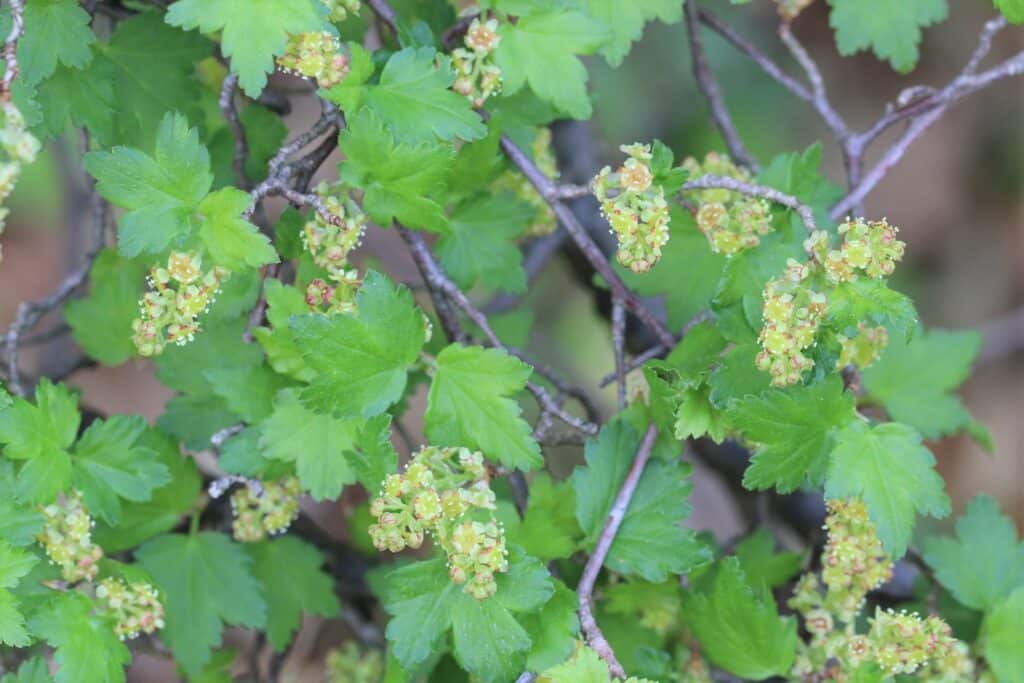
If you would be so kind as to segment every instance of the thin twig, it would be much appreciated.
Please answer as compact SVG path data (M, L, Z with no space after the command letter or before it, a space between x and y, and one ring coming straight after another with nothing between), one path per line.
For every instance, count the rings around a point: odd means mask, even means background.
M219 105L222 115L228 123L233 136L234 146L232 165L236 181L239 187L247 191L252 189L252 184L246 173L245 167L249 152L245 130L241 123L234 99L238 84L238 74L230 73L223 80L219 101Z
M782 22L779 28L779 36L794 58L804 71L812 88L812 93L811 103L822 117L837 139L841 142L851 135L848 126L831 104L828 98L824 80L817 65L802 45L793 34L788 23Z
M624 517L643 471L650 456L657 434L657 427L650 424L637 451L632 465L618 493L594 550L584 568L577 590L579 601L579 613L581 628L593 650L605 660L613 677L624 678L625 672L599 627L593 613L593 590L602 566Z
M644 365L648 361L660 357L668 353L671 349L657 343L626 363L626 374L630 373ZM695 315L684 325L681 336L685 337L692 328L706 321L714 319L714 313L708 308ZM617 380L617 373L613 371L602 378L598 386L602 388Z
M756 161L745 147L734 125L720 89L707 61L699 35L700 25L698 8L695 0L686 0L684 5L690 48L693 73L699 87L708 103L712 118L723 137L733 159L738 163L756 172L759 167Z
M625 309L620 299L613 299L611 315L615 374L617 382L617 402L619 411L626 407L626 370L624 354L625 338L625 326L626 322Z
M19 67L17 59L17 44L24 31L24 0L10 0L11 28L4 42L3 52L5 63L5 69L3 79L0 83L0 100L10 103L12 95L11 90L13 83L19 72Z
M680 192L698 189L726 189L749 196L763 198L788 207L797 212L809 233L814 232L817 228L812 209L801 202L795 197L770 187L748 183L730 177L711 175L705 175L685 183L680 187Z

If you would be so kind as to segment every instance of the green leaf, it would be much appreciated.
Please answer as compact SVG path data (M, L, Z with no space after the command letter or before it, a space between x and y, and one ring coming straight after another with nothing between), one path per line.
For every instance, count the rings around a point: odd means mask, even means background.
M569 660L557 666L542 672L538 680L542 683L611 683L612 681L608 665L596 652L588 647L581 645ZM656 683L648 679L631 676L625 679L625 683Z
M510 542L523 548L530 556L545 560L567 558L577 549L582 533L575 516L575 493L569 481L554 482L547 473L541 472L531 480L526 512L523 521L510 525L506 522L506 532Z
M149 502L153 491L170 481L170 474L167 467L157 459L157 454L139 443L141 436L148 429L145 420L138 416L117 415L107 420L97 420L90 425L75 447L73 463L73 483L82 493L86 506L92 514L113 525L119 521L121 510L121 499L137 502Z
M164 535L147 542L136 553L137 562L149 573L165 597L166 623L161 636L174 653L175 659L188 675L198 674L210 659L213 648L219 646L225 624L261 629L266 623L266 606L258 583L250 573L251 559L241 547L222 534L211 532L203 532L192 535Z
M91 17L75 0L28 0L24 6L24 35L17 45L19 78L30 84L35 84L51 75L59 62L67 67L82 68L92 60L91 44L96 40L90 27Z
M481 138L486 134L486 127L479 115L473 110L468 99L450 89L456 77L448 58L441 56L431 47L409 47L393 54L386 63L376 84L368 84L373 72L372 55L358 44L349 42L351 57L350 72L341 83L322 93L326 98L340 105L351 116L364 106L372 109L401 142L429 142L439 138L449 141L458 138L469 141Z
M121 253L128 258L144 253L158 254L175 240L186 236L192 228L192 213L210 189L212 182L208 152L199 140L198 132L190 127L184 115L168 113L160 123L153 156L134 148L117 147L110 151L98 151L87 154L84 162L86 170L97 179L97 189L104 198L128 210L120 219L119 240Z
M526 630L531 640L531 647L524 669L531 671L541 671L562 661L572 652L579 629L579 621L577 613L579 602L576 593L559 581L554 581L555 591L550 600L537 611L519 617L520 623Z
M167 9L166 22L189 30L196 29L207 34L221 32L221 48L225 57L229 58L232 72L239 75L239 84L248 96L256 99L266 84L267 74L274 70L274 59L284 53L289 35L317 31L334 31L325 18L326 8L316 0L178 0Z
M93 532L93 539L102 546L107 553L116 553L132 548L149 539L174 528L192 508L198 497L202 486L201 478L193 458L182 456L179 451L178 444L156 429L147 429L136 444L155 453L155 462L162 463L169 473L170 481L165 485L154 490L149 500L142 502L122 501L121 506L121 515L115 527L98 520Z
M925 560L934 571L937 579L950 590L961 604L980 610L988 610L999 604L1017 587L1024 585L1024 543L1018 540L1013 521L1001 512L996 501L987 495L979 495L971 501L965 513L956 523L956 539L947 537L930 537L925 539L923 546Z
M862 376L864 386L871 399L881 402L892 419L916 427L926 439L934 439L954 433L969 426L972 418L958 397L950 393L966 379L981 344L980 335L973 331L951 332L939 330L932 330L926 333L919 333L908 343L900 337L892 339L880 359L863 371Z
M307 363L319 374L300 394L303 402L318 412L330 413L340 417L372 417L381 413L402 397L406 386L408 369L417 359L425 340L424 320L408 289L394 286L385 276L369 270L356 299L356 312L329 317L318 315L295 316L291 320L290 327Z
M601 53L612 67L618 67L630 50L631 43L641 38L645 22L657 19L670 24L682 20L682 3L675 0L636 0L624 3L616 0L579 0L583 10L606 26L609 32L609 38L602 48Z
M263 348L273 369L282 374L301 381L309 382L316 376L316 372L307 365L288 325L291 316L307 313L309 309L302 292L295 287L286 285L275 279L268 279L264 284L264 293L267 303L267 318L273 328L260 327L253 331L254 336Z
M873 427L856 420L838 433L825 486L825 498L862 497L886 551L896 559L903 555L909 542L917 513L943 518L950 513L950 501L944 490L944 482L934 468L935 460L930 451L922 445L920 435L910 427L897 423L887 423Z
M993 671L1001 682L1015 683L1024 680L1024 650L1020 646L1021 625L1024 621L1024 587L1019 587L988 614L983 626L983 638L984 656Z
M364 109L348 120L348 128L339 135L339 145L347 159L339 168L341 179L364 191L364 206L374 223L387 228L395 219L411 228L420 228L443 233L449 230L448 220L441 205L429 196L444 190L454 156L452 148L442 143L397 144L393 135L370 109Z
M292 636L301 623L302 612L329 617L336 617L340 612L340 605L334 591L333 580L321 570L325 558L310 544L289 535L279 538L245 545L253 561L252 570L254 576L262 585L267 607L267 636L276 650L282 651L290 644Z
M289 389L280 392L276 397L272 414L260 426L259 445L264 455L269 458L295 463L297 474L303 486L316 500L337 499L344 485L352 483L356 477L349 459L349 452L353 451L364 422L361 418L340 419L328 414L314 412L302 404L297 391Z
M691 328L680 342L666 357L664 363L678 374L677 383L685 387L695 387L700 385L708 375L712 366L728 343L712 322L705 322Z
M903 0L899 2L888 0L828 0L831 7L830 24L836 31L836 41L840 53L845 56L870 48L879 59L887 60L896 71L903 73L911 71L918 62L922 28L942 21L947 17L948 9L946 0Z
M770 375L759 370L756 366L755 360L760 348L756 343L733 346L722 358L722 363L711 374L708 380L711 390L709 398L715 407L727 408L732 401L758 396L770 389Z
M43 524L42 515L35 506L23 505L16 501L17 480L15 474L14 462L0 458L0 541L4 541L14 546L22 547L34 544L36 535L42 530Z
M391 416L381 415L367 421L360 432L356 450L346 454L356 474L357 479L371 494L379 490L382 482L387 475L397 471L398 463L398 455L391 441Z
M23 662L18 669L17 673L10 673L0 678L0 683L53 683L53 679L50 675L47 663L42 657L34 657Z
M103 249L91 268L89 277L90 291L88 296L68 301L64 307L64 317L70 327L75 340L89 356L106 365L118 365L135 356L136 352L132 337L132 322L139 316L138 303L144 290L146 268L135 262L121 257L115 250Z
M18 600L12 592L0 588L0 644L16 648L27 647L32 641L31 637L26 629L25 619L20 610L20 605Z
M693 486L686 480L690 468L677 461L650 461L644 470L604 563L611 570L624 574L636 574L649 581L662 582L671 574L682 574L710 559L708 551L691 530L682 527L679 522L689 515L691 508L687 500ZM605 524L640 443L639 434L623 420L616 420L602 428L596 439L588 441L585 447L586 467L580 467L572 474L572 483L576 493L576 516L587 537L588 546L593 547Z
M35 614L28 624L33 634L46 640L55 650L55 660L59 666L55 678L58 683L125 683L124 666L130 662L131 655L127 647L114 634L110 624L102 618L92 614L92 603L84 594L73 591L60 594Z
M751 586L773 588L784 584L799 572L803 561L801 554L793 552L775 552L775 541L770 530L763 527L745 538L736 545L735 554L746 577Z
M276 373L265 364L236 367L215 367L205 370L204 374L214 393L224 399L227 406L247 423L256 423L271 415L274 398L278 391L294 384L289 380Z
M496 60L502 71L505 93L513 94L527 84L538 97L574 118L585 119L591 116L591 104L586 91L587 71L576 55L592 54L603 47L610 35L603 25L581 12L554 6L546 8L519 17L516 23L502 24L499 30L501 41L496 52Z
M783 390L774 389L758 396L750 396L735 403L729 409L728 418L733 427L744 435L745 439L760 445L744 475L743 483L748 489L761 490L774 487L781 493L788 493L797 489L807 480L817 487L823 481L836 431L850 423L855 417L853 396L845 392L840 377L833 376L820 383L809 386L799 386Z
M509 572L496 575L497 593L486 600L476 600L463 591L461 586L450 582L444 559L415 562L388 571L381 582L380 597L385 610L392 616L385 631L394 655L406 670L414 670L439 651L449 630L454 656L460 666L486 683L495 683L513 680L522 670L532 642L516 615L535 611L548 601L554 590L552 580L541 562L512 550Z
M756 592L749 584L738 559L730 557L722 560L708 592L692 594L685 602L683 612L687 622L700 643L702 651L715 665L745 679L761 680L774 676L786 676L794 660L798 641L796 619L780 617L770 593Z
M213 192L200 202L198 209L202 217L199 230L199 236L212 257L214 263L230 270L238 270L247 266L255 268L279 261L277 253L266 236L260 233L257 227L239 216L250 206L251 199L249 194L233 187L229 187Z
M214 392L205 371L212 368L222 369L251 367L260 364L262 355L258 347L240 343L246 323L244 318L231 319L223 321L211 320L214 310L207 314L203 331L191 343L181 346L171 344L157 360L157 377L165 387L196 397L214 396ZM226 291L222 293L215 306L224 302Z
M74 126L87 128L95 141L102 146L109 145L114 135L115 104L113 83L114 70L111 64L103 59L96 59L88 66L80 70L59 65L52 75L38 85L36 98L42 112L43 120L38 128L49 137L57 137L65 131L69 119Z
M456 206L450 217L451 233L441 237L436 246L438 256L445 270L460 287L468 289L478 283L488 288L515 293L523 293L528 282L522 266L522 255L516 241L534 215L534 208L509 193L492 195L479 195Z
M17 549L7 542L0 540L0 589L7 589L14 588L22 577L26 575L39 560L37 556L27 551Z
M1017 24L1024 22L1024 0L994 0L995 7L1012 23Z
M427 436L435 445L462 446L480 450L485 457L511 467L525 470L534 469L543 463L539 447L533 438L530 427L520 415L520 407L511 397L525 388L532 371L530 366L501 350L451 344L437 356L434 377L430 388L424 421Z
M817 143L807 148L803 153L791 152L779 155L773 158L758 175L759 182L795 196L799 200L812 208L816 222L819 227L824 227L832 224L829 214L831 207L841 199L845 193L841 187L830 182L821 172L822 145ZM795 212L790 211L793 220L798 223L797 230L802 233L806 228Z
M149 148L152 144L160 122L169 112L180 111L194 121L199 119L200 85L195 75L197 63L211 54L212 44L201 36L185 32L165 24L160 12L142 12L136 16L117 23L109 43L97 46L97 54L85 75L90 81L90 90L101 91L107 87L103 81L111 82L116 98L111 101L112 126L116 135L114 141L126 145Z
M860 279L837 285L829 297L825 323L840 332L857 330L859 324L866 323L886 326L897 335L908 339L912 336L916 328L918 317L912 301L905 295L889 288L884 280Z
M8 458L27 461L19 469L14 495L21 501L43 504L50 503L71 484L71 460L68 450L75 439L80 421L76 397L62 385L54 385L45 377L36 388L35 406L21 398L15 398L11 406L0 411L0 444L4 444L4 453Z

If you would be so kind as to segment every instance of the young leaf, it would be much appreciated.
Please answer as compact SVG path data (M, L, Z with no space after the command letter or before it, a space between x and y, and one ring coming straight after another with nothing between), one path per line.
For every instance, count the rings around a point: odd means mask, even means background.
M536 468L542 464L539 446L532 437L529 425L521 418L519 405L510 397L524 389L532 371L527 364L501 350L451 344L437 356L435 373L428 397L428 404L424 419L427 436L434 445L464 446L481 451L485 457L511 467L526 470Z
M486 125L472 108L468 99L449 88L456 78L447 57L439 57L432 47L409 47L393 54L387 61L377 83L367 83L374 71L371 54L356 43L349 43L351 54L350 72L342 82L323 93L326 98L337 103L351 116L364 106L372 109L401 142L431 142L438 138L450 141L457 137L467 141L482 138L486 133Z
M74 590L58 594L31 618L29 626L33 634L45 640L55 649L55 660L59 666L54 679L59 683L125 683L124 666L130 662L131 654L127 647L115 636L109 623L102 618L92 614L93 608L92 602L83 594Z
M266 606L258 583L250 573L251 560L242 547L234 543L225 535L211 531L190 535L172 534L161 536L146 543L136 553L137 561L153 578L165 599L166 625L162 632L162 638L172 650L176 660L188 675L196 675L209 660L213 648L219 645L225 624L257 628L266 625Z
M113 249L103 249L91 268L89 277L90 291L88 296L68 301L64 307L65 320L71 328L73 337L89 356L106 365L118 365L136 355L135 347L132 341L132 323L139 315L138 302L144 290L145 268L136 262L123 258Z
M1012 23L1017 24L1024 22L1024 0L994 0L995 7Z
M1020 648L1021 625L1024 621L1024 586L1018 588L999 604L995 606L987 616L983 626L983 643L985 659L1000 681L1013 682L1024 680L1024 649Z
M541 671L563 661L572 652L576 637L579 631L579 622L577 611L579 604L577 594L568 588L561 581L554 581L555 590L550 600L537 611L525 614L519 617L520 623L526 630L531 640L531 646L525 666L526 671Z
M290 316L307 313L309 309L302 292L295 287L285 285L276 279L268 279L264 285L264 293L267 303L267 318L272 328L263 327L255 329L253 334L267 355L269 364L277 372L300 381L309 382L316 376L316 372L307 365L288 325Z
M214 393L223 399L227 407L248 423L256 423L269 416L273 409L273 401L279 390L292 386L294 383L270 369L266 364L235 367L215 367L205 370L204 375Z
M355 301L357 312L329 317L318 315L294 316L289 325L307 363L320 374L300 393L303 402L317 411L341 417L372 417L383 412L401 397L405 389L408 367L417 360L425 339L424 318L406 287L394 287L384 275L369 271Z
M964 515L956 521L956 539L947 537L930 537L925 539L923 546L925 560L934 571L937 579L950 590L960 603L979 610L988 610L999 604L1016 588L1024 585L1024 543L1018 540L1013 520L1002 514L995 499L981 494L970 502Z
M569 660L557 666L542 672L539 681L543 683L611 683L612 680L607 663L593 650L581 644ZM655 683L647 679L632 677L625 679L625 683Z
M17 597L9 590L16 587L21 579L28 573L39 560L33 553L17 549L5 541L0 540L0 644L16 647L24 647L30 644L31 639L27 630Z
M735 549L735 555L751 587L763 586L773 588L784 584L800 571L803 558L798 552L775 552L775 539L767 528L761 528L738 543Z
M138 416L117 415L107 420L98 420L92 423L75 446L73 463L73 481L75 488L82 492L86 506L92 514L111 524L118 524L121 512L121 499L137 502L149 501L154 490L171 481L168 468L158 460L155 452L141 445L139 440L148 427L144 419Z
M0 683L53 683L53 679L49 673L49 668L45 659L37 656L29 659L23 662L18 669L17 673L9 673L0 679Z
M289 35L317 31L334 31L326 19L326 8L317 0L178 0L167 9L166 23L189 30L196 29L208 34L220 31L223 55L229 59L232 72L239 75L239 84L248 96L257 98L266 84L266 75L274 70L274 58L284 53Z
M444 233L449 230L448 220L441 205L429 196L443 190L446 184L454 155L451 147L445 144L425 142L416 145L396 144L392 134L369 108L362 110L348 121L348 127L339 135L339 146L347 157L339 170L341 179L364 191L364 208L376 224L387 228L395 219L410 227Z
M518 525L506 525L509 541L522 547L531 556L544 560L569 557L577 548L582 532L575 516L575 493L569 481L554 482L548 474L542 472L532 479L525 516Z
M486 287L516 293L525 292L527 280L522 264L522 254L515 241L535 214L532 207L509 193L494 195L479 195L456 206L450 218L451 233L441 237L436 246L438 256L446 271L459 286L468 289L478 283Z
M496 683L514 679L522 670L532 641L516 615L535 611L548 601L554 589L551 578L541 563L513 550L508 573L496 574L497 594L485 600L476 600L463 591L461 586L451 582L443 559L414 562L388 571L381 581L380 596L383 606L392 616L386 630L392 653L406 670L413 670L438 652L448 632L452 632L453 655L460 666L486 683Z
M238 270L248 266L255 268L279 261L277 253L266 236L260 233L255 225L239 217L247 209L251 201L249 194L232 187L214 191L199 203L198 210L202 218L199 229L199 236L212 257L214 263L230 270Z
M836 41L840 53L846 57L869 47L879 59L887 60L896 71L903 73L911 71L918 62L922 28L943 21L948 14L947 0L904 0L898 3L887 0L828 0L831 7L830 24L836 31Z
M826 480L825 498L862 497L887 552L897 559L903 555L909 542L917 514L927 514L934 517L944 517L950 513L950 501L944 490L944 481L934 469L935 460L930 451L922 445L920 436L913 428L897 423L888 423L871 427L860 421L854 421L835 435L836 442Z
M855 418L853 397L844 391L841 379L834 376L815 385L794 387L786 390L772 390L758 396L749 396L731 405L727 416L735 429L742 432L745 438L760 445L744 475L743 483L748 489L759 490L775 487L781 493L789 493L800 487L807 479L819 486L824 477L836 432Z
M692 509L686 500L693 487L686 479L690 469L679 462L652 461L647 464L604 563L610 570L625 574L636 574L651 582L664 581L669 574L683 574L710 559L707 549L696 538L693 532L680 526L680 521L689 515ZM586 467L577 468L571 477L577 500L576 516L592 548L603 528L640 443L640 437L633 428L620 419L602 428L596 439L588 441L585 447Z
M609 35L605 26L581 12L554 5L547 7L539 3L536 10L519 17L516 23L503 24L500 29L501 40L496 53L497 62L502 70L505 92L513 94L527 84L537 96L574 118L585 119L591 116L591 104L586 90L587 72L577 55L593 54L605 44Z
M340 605L334 591L333 580L321 570L324 559L320 552L306 542L291 536L285 536L244 546L253 560L252 571L254 576L262 585L267 607L267 636L276 650L283 651L289 644L294 633L300 625L302 613L317 614L328 618L337 616L340 611Z
M980 335L972 331L954 332L932 330L925 333L919 333L908 343L898 336L892 340L880 359L863 371L862 376L864 386L871 398L881 402L892 419L916 427L926 439L934 439L957 432L971 424L972 418L959 398L950 393L966 379L981 342Z
M104 198L128 210L121 218L119 228L120 253L130 258L143 253L158 254L175 240L186 236L192 228L192 213L211 188L212 178L207 150L199 141L198 132L190 127L184 115L168 113L160 123L153 156L134 148L117 147L110 151L95 151L85 155L85 169L97 179L97 189Z
M863 278L839 284L829 296L826 318L826 324L841 332L850 329L856 329L859 324L868 323L886 326L897 335L908 339L912 336L916 328L918 317L912 301L907 296L888 287L886 281Z
M737 558L728 557L721 561L708 593L694 593L685 601L683 611L686 620L701 644L703 653L717 666L744 679L762 680L774 676L786 676L795 658L798 641L796 620L792 617L780 618L770 593L756 593L749 584Z
M273 413L260 426L259 445L264 455L269 458L295 463L296 471L303 486L317 500L335 499L339 496L344 485L352 483L356 477L349 460L349 453L355 449L356 442L364 423L360 418L339 419L327 414L314 412L302 404L296 390L280 391L274 402Z
M96 38L89 25L91 20L90 15L73 0L29 0L24 7L24 35L17 45L19 77L28 83L35 84L51 75L59 62L67 67L82 68L92 60L92 52L90 47Z
M609 38L601 49L601 53L612 67L618 67L630 50L631 43L641 38L645 22L657 19L669 24L680 21L682 17L682 3L674 0L636 0L624 3L613 0L580 0L581 7L591 16L606 26L609 32Z
M714 407L727 408L734 401L746 398L759 396L770 388L770 375L758 369L755 360L760 348L756 343L736 345L722 357L722 362L710 375L708 383L711 388L709 398Z

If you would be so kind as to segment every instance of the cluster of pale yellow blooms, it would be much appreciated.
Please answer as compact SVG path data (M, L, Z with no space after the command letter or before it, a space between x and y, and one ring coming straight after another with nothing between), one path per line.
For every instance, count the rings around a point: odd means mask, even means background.
M491 96L500 92L502 83L501 70L494 61L494 54L501 40L496 19L489 19L483 22L478 18L472 21L464 38L465 48L455 48L451 53L452 65L456 74L456 78L452 86L453 90L465 96L472 104L473 108L480 108Z
M317 192L330 215L327 219L317 210L305 224L302 231L302 242L315 264L326 272L327 279L318 278L311 281L307 287L305 294L307 304L315 310L328 313L353 311L355 306L355 296L361 283L360 273L349 263L350 252L360 246L367 224L367 216L352 199L344 186L322 183L317 187Z
M11 101L5 101L0 106L0 159L0 205L6 200L13 190L24 166L34 161L40 149L40 143L27 129L23 116L16 106ZM0 206L0 234L3 230L8 211L6 207ZM0 259L2 259L2 250L0 250Z
M278 481L262 482L257 490L248 485L240 487L233 493L230 499L233 515L233 534L235 539L241 542L254 542L262 540L267 537L284 533L298 515L298 499L301 493L301 485L297 477L291 476Z

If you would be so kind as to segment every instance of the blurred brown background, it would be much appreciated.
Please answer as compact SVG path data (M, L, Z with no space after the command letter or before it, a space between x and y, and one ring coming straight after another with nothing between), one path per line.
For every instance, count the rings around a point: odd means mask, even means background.
M986 490L1024 527L1024 314L1024 162L1024 77L999 83L960 102L925 135L867 199L868 217L885 217L900 227L908 248L896 285L914 298L927 327L978 328L990 333L985 353L963 394L970 411L992 430L996 451L991 457L966 436L932 444L958 513L971 496ZM590 129L602 159L617 160L617 145L657 137L668 143L679 158L722 146L709 124L705 105L692 80L684 27L655 24L617 72L598 60L590 62L596 114ZM902 77L868 53L842 59L836 52L824 2L818 1L799 18L793 29L821 66L834 104L855 130L865 129L904 88L918 84L940 86L948 82L973 50L980 26L995 13L988 2L952 2L950 21L925 31L920 64L913 73ZM18 301L46 295L78 261L86 215L76 212L63 189L78 141L52 144L47 155L24 176L13 199L0 270L0 330L9 325ZM815 113L786 93L719 38L705 31L704 43L742 136L760 160L823 141L826 171L834 182L843 182L839 151ZM606 323L594 308L590 296L561 260L547 267L526 302L535 319L529 349L589 391L612 366ZM84 391L84 403L103 412L139 412L154 419L170 394L155 381L150 364L137 360L120 367L80 371L68 380ZM775 36L777 21L772 3L760 2L736 10L721 0L706 3L798 77L802 76ZM723 500L716 477L698 472L693 523L727 536L739 529L739 517ZM401 242L391 233L374 230L363 249L401 281L416 282L418 278ZM276 78L272 86L297 92L287 122L293 132L306 128L318 115L318 107L294 79ZM28 368L58 368L71 349L66 339L39 346L22 356ZM1024 27L1005 30L996 42L990 62L1024 48ZM891 132L873 146L869 165L895 134ZM608 414L614 407L612 389L600 394ZM337 517L322 509L321 519L338 530ZM414 443L420 439L418 423L406 419ZM36 328L43 331L59 321L52 319ZM333 176L333 162L323 167Z

